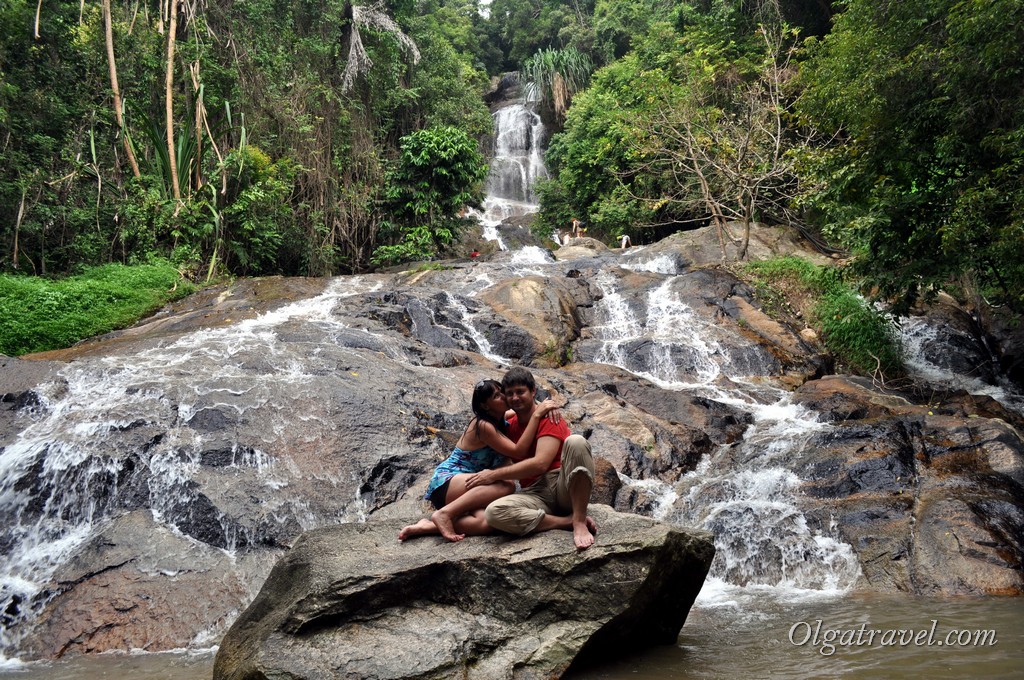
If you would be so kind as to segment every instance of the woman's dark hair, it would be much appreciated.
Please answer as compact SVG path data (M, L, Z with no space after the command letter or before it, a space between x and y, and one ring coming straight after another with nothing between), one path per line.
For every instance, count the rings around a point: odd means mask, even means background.
M471 408L475 416L476 435L479 437L479 424L481 420L487 421L493 425L497 431L504 433L506 430L506 425L504 419L496 419L489 414L483 406L493 396L495 392L503 390L501 383L495 380L486 379L478 382L474 387L471 402Z

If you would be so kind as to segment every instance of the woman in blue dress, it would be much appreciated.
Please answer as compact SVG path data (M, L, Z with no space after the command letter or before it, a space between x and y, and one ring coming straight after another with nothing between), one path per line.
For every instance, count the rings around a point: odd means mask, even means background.
M460 541L467 535L480 535L492 532L483 515L483 511L490 502L515 491L514 483L501 481L467 490L465 481L472 474L506 464L508 458L519 460L528 454L540 421L557 407L550 398L539 404L518 443L512 442L506 435L505 415L508 409L501 383L494 380L482 380L475 385L471 402L473 416L449 457L436 468L425 496L436 507L432 515L402 529L399 534L399 540L426 534L440 534L449 541Z

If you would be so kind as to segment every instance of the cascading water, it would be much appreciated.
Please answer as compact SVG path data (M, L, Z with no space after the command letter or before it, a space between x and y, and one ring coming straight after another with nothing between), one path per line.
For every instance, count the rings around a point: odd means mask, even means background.
M113 517L136 508L148 508L157 522L175 527L211 510L203 520L202 541L229 551L261 539L253 532L203 504L192 480L203 456L210 455L214 443L223 465L249 469L259 484L274 487L288 486L290 474L258 449L241 449L231 442L212 442L221 435L203 433L190 423L204 417L202 411L211 405L234 409L239 394L272 404L271 382L254 380L244 367L256 361L272 366L274 385L287 384L295 396L306 391L307 374L279 337L279 329L297 319L326 328L328 334L354 332L331 315L335 304L343 298L373 289L357 278L339 280L324 294L224 328L197 331L165 346L160 345L127 357L116 356L70 364L41 393L32 423L0 451L0 541L4 556L0 563L0 660L28 632L24 624L45 601L47 583L58 567ZM272 508L270 521L308 529L332 521L358 521L366 517L360 498L355 497L334 517L316 516L299 498L288 506ZM380 351L400 358L402 352L375 338L371 344ZM127 443L119 436L129 432Z
M900 338L906 367L919 381L951 390L966 390L973 394L987 395L995 399L1008 408L1024 416L1024 394L993 370L993 363L974 339L954 329L932 323L925 317L904 317L899 320ZM956 346L958 350L956 358L962 360L966 357L976 370L972 376L952 370L948 364L950 346Z
M591 327L601 344L592 360L614 365L646 378L667 389L688 391L739 407L753 414L755 420L740 443L704 458L698 468L673 485L653 480L622 479L628 485L643 488L649 496L654 494L654 516L676 523L707 528L715 534L717 552L709 578L713 584L701 598L714 598L725 592L751 585L772 587L783 593L794 589L841 593L854 585L861 569L852 548L833 537L812 530L798 506L796 490L801 480L776 459L782 453L800 448L812 434L826 428L804 409L789 403L789 393L764 385L745 383L742 369L750 366L738 366L714 340L715 326L696 314L673 293L675 270L667 261L635 262L630 269L666 273L663 282L653 285L641 304L625 300L611 272L604 271L595 279L604 294L599 304L599 325ZM729 378L728 386L720 386L722 375ZM653 347L638 352L639 343Z
M487 339L476 327L474 320L475 315L461 302L454 295L446 294L448 307L453 310L477 346L480 354L499 365L506 365L510 363L508 359L497 354L493 350L491 344Z
M487 197L494 210L489 216L500 219L536 211L537 203L533 188L536 179L548 177L543 161L543 150L545 127L539 115L529 108L526 103L513 103L493 113L495 151L487 184Z
M533 188L535 181L548 176L543 160L543 150L546 139L546 129L540 117L529 102L520 101L506 105L494 112L494 154L490 161L490 170L487 181L483 212L479 217L485 239L497 241L501 250L507 249L496 228L503 220L536 212L539 208Z

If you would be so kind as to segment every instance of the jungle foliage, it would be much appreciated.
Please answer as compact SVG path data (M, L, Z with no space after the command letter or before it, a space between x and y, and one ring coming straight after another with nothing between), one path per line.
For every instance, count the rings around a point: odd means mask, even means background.
M88 0L82 4L46 0L10 0L0 8L0 271L45 275L73 272L80 266L110 262L137 263L161 255L204 281L220 274L326 274L364 270L377 249L404 238L402 218L389 213L392 194L407 188L388 184L402 179L402 140L419 131L455 126L475 144L491 132L491 119L481 97L487 85L475 2L398 0L362 5L345 0L253 0L231 3L136 0ZM457 195L466 202L479 201L484 160L478 153L468 159L477 165L458 175ZM454 216L458 208L436 205Z
M609 240L627 230L636 244L695 226L715 224L722 238L740 238L752 220L791 225L848 251L866 290L906 305L943 284L1020 313L1024 298L1024 27L1020 0L496 0L484 7L476 0L252 0L230 3L141 0L7 0L0 10L0 271L36 274L72 273L82 265L141 262L162 255L201 281L220 274L325 274L361 271L381 264L435 256L459 235L461 207L479 200L484 160L472 147L488 137L492 122L482 99L492 77L517 70L539 78L556 129L547 154L551 180L539 188L542 233L582 218L590 235Z
M919 0L908 3L858 0L846 3L830 35L809 43L802 73L801 122L835 134L834 142L815 148L808 158L807 172L814 184L805 201L826 233L858 250L857 268L878 286L881 294L909 304L920 295L959 277L990 301L1024 312L1024 73L1024 23L1015 19L1024 8L1020 0Z

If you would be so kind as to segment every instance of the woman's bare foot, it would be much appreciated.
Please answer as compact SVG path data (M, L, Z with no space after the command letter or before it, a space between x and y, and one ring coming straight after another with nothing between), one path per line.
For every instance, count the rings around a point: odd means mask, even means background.
M403 541L409 538L413 537L438 533L438 527L429 519L425 518L420 520L415 524L402 528L398 535L399 540Z
M430 519L444 538L453 542L461 541L465 538L465 534L456 534L454 528L452 518L447 515L442 509L437 510L432 514Z

